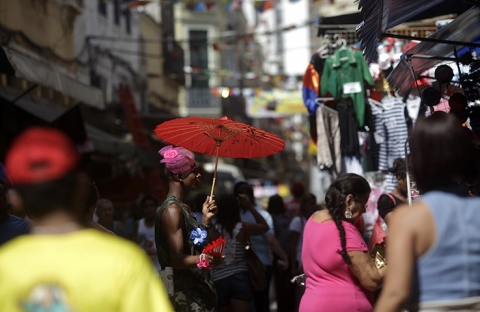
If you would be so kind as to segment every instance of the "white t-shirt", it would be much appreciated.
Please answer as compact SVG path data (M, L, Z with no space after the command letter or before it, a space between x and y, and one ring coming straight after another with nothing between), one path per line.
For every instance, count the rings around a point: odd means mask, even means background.
M138 231L137 236L138 234L138 240L140 244L140 245L146 252L146 248L152 248L156 250L155 235L155 226L150 227L146 226L145 222L145 218L143 218L139 220ZM161 267L159 263L158 258L156 255L149 255L156 270L158 273L161 269Z
M255 208L259 213L266 221L270 229L263 235L259 235L251 236L251 241L255 252L264 265L268 266L272 266L273 257L272 253L266 241L265 236L268 235L274 235L274 231L273 220L270 214L262 207L257 205ZM255 219L252 213L248 209L246 212L241 211L241 221L243 222L256 223Z

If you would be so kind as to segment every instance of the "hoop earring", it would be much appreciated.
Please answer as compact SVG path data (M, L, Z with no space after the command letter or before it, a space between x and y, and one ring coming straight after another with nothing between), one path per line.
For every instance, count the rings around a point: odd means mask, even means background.
M352 214L351 211L347 210L345 212L345 218L347 219L351 219L352 218Z

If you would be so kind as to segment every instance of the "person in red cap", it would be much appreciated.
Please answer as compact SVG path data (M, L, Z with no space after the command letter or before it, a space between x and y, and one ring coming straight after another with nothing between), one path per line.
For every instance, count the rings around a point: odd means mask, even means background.
M83 203L86 192L84 180L78 169L80 157L73 143L64 133L54 129L34 127L23 132L15 139L6 156L5 166L16 192L11 203L23 208L32 221L31 234L19 237L3 245L0 251L0 311L167 311L172 311L167 295L159 279L145 254L133 243L90 228L86 228Z

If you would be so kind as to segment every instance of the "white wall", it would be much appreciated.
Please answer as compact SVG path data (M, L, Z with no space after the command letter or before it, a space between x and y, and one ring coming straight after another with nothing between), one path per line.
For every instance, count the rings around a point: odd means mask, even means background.
M297 2L291 2L288 0L281 1L282 9L282 13L283 27L294 25L302 26L292 30L284 32L283 38L284 44L284 53L283 58L285 74L290 76L295 75L303 75L311 57L310 52L310 35L309 26L303 26L309 19L309 0L301 0Z
M98 0L84 0L84 7L81 15L77 17L74 27L76 55L81 54L83 60L88 61L88 54L85 48L87 36L101 36L129 40L108 40L94 39L90 41L91 45L110 52L117 58L129 64L132 70L138 75L143 76L143 70L141 66L141 53L140 44L138 40L140 38L139 17L135 9L131 11L130 26L131 32L127 34L126 27L126 19L124 14L120 14L120 25L114 23L114 5L113 1L106 1L107 11L106 17L98 11ZM106 88L107 96L107 102L113 98L112 89L122 82L128 82L132 87L135 79L129 71L127 67L104 54L99 54L94 63L94 68L97 73L107 79L107 84ZM88 68L83 70L83 76L78 79L88 83L90 83ZM139 106L140 94L138 90L133 89L137 106ZM121 51L129 51L126 53Z
M275 13L273 9L268 10L263 13L257 13L253 4L253 0L243 1L242 8L249 27L255 32L255 39L261 47L264 58L262 66L263 70L268 74L274 75L278 73L278 62L282 60L276 55L277 47L277 42L275 34L265 35L265 32L272 31L278 28L275 24ZM255 26L255 14L258 14L258 24Z
M301 0L293 3L288 0L281 0L278 4L282 10L282 25L276 25L275 14L274 8L263 13L259 13L259 23L255 29L256 34L255 39L262 47L263 54L265 58L263 68L267 74L275 75L279 73L279 64L283 63L285 75L303 75L304 71L310 60L310 48L309 27L300 27L296 29L282 32L283 40L283 57L277 54L277 42L275 34L269 35L263 35L267 31L273 31L285 27L293 25L303 25L309 18L309 4L308 0ZM249 0L243 2L243 11L249 26L255 27L255 10L253 4L253 0Z

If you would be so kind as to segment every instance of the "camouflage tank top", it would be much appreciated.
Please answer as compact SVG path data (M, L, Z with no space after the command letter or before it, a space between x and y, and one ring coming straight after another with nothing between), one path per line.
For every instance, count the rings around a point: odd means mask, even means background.
M207 309L211 309L215 307L217 303L217 295L214 288L212 275L210 270L196 268L191 269L174 270L174 284L175 292L180 291L199 305ZM158 258L162 267L173 267L169 256L167 241L163 233L163 226L161 220L161 215L166 207L172 204L177 204L182 210L185 222L183 229L183 244L184 248L183 252L188 255L200 255L202 251L203 247L196 246L190 241L189 237L192 230L198 228L199 224L195 217L191 215L187 207L170 194L169 194L158 210L155 225L155 236ZM175 302L171 302L175 307Z

